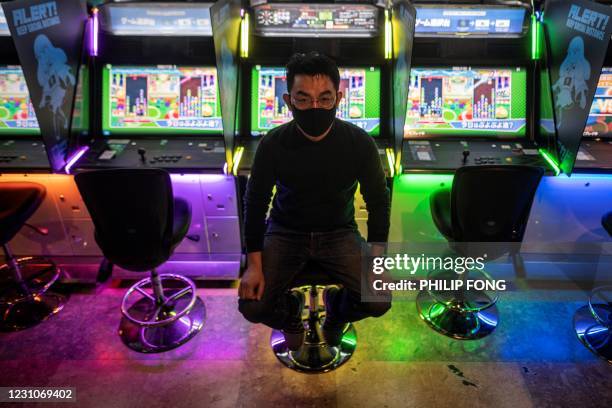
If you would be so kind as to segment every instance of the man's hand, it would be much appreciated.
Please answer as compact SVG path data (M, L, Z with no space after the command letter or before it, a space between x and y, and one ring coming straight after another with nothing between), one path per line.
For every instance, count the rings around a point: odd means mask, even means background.
M239 296L241 299L254 300L261 300L264 292L265 282L262 267L261 256L261 252L248 253L247 265L248 264L247 268L240 282L239 291Z
M384 256L386 252L386 245L383 243L369 243L367 249L367 253L369 261L368 265L368 269L366 272L366 282L369 295L385 300L389 299L390 293L388 290L383 290L375 291L373 288L373 284L375 280L381 280L384 282L391 282L390 271L385 271L379 275L373 273L372 261L375 258Z

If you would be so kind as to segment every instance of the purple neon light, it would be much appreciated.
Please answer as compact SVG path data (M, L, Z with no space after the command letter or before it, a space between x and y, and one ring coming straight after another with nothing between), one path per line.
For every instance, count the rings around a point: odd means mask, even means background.
M65 167L65 173L70 175L70 171L73 165L89 150L89 146L85 146L80 148L67 160Z
M98 56L98 29L99 25L98 18L98 9L94 8L92 11L92 16L90 20L90 48L89 46L91 56Z

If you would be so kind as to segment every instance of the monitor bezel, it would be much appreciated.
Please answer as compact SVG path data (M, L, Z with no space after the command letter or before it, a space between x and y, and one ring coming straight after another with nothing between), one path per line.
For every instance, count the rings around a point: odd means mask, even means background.
M485 64L471 65L458 63L452 65L430 64L421 64L411 67L411 73L414 68L421 69L448 69L459 68L482 69L515 69L519 68L525 72L525 95L526 101L525 124L525 133L520 135L514 134L478 134L474 135L466 134L445 134L429 133L422 135L407 135L404 129L404 135L403 140L407 141L412 140L425 140L429 139L444 140L510 140L508 141L516 140L518 141L532 139L531 120L531 116L529 108L531 104L530 85L530 71L527 66L519 64L508 65L496 64ZM406 108L408 110L408 99Z
M11 139L17 137L34 137L41 136L40 126L37 128L0 128L0 138L5 139ZM16 69L18 68L22 70L22 74L25 82L25 76L22 68L20 65L4 64L0 65L0 69ZM28 96L30 96L29 93L29 88L28 91ZM32 102L31 97L30 98L30 102ZM36 115L35 111L34 113L35 117Z
M223 135L223 130L205 130L178 128L149 128L145 127L139 128L114 128L108 125L111 117L111 112L109 104L110 97L109 90L109 72L112 67L127 68L142 68L146 69L157 68L162 69L173 68L177 69L184 68L218 68L214 65L204 65L198 66L190 64L186 65L147 64L143 65L121 64L109 64L104 65L101 70L102 84L100 95L100 102L102 106L100 122L101 135L108 138L116 136L127 137L166 137L170 138L175 137L187 137L191 138L200 137L217 137ZM217 95L219 100L219 91L217 88Z
M585 130L583 133L582 138L585 140L598 140L600 139L606 141L612 141L612 131L607 132L605 135L595 135L586 133L586 128L587 124L585 121ZM612 76L612 65L608 66L603 66L601 70L600 75L598 79L598 85L602 74L604 73L604 70L607 70L606 74ZM593 100L591 104L591 109L596 97L598 97L594 94ZM589 116L591 116L589 109ZM612 96L609 98L612 99ZM612 114L609 115L612 117ZM588 122L588 116L587 119Z

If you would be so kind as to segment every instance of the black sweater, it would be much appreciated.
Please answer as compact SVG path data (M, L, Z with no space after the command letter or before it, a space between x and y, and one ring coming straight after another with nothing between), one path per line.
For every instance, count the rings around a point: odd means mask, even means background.
M358 182L368 210L368 242L386 242L389 230L390 196L378 151L372 138L361 128L336 118L333 127L325 138L317 142L310 141L299 131L294 120L274 129L261 139L256 152L245 195L245 235L247 252L262 251L266 216L274 185L276 192L270 216L271 220L287 228L305 232L329 231L340 228L356 228L354 217L354 197Z

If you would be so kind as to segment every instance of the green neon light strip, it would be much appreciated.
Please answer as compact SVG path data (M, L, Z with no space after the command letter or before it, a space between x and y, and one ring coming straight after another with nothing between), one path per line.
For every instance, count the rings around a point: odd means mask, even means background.
M554 159L548 152L543 149L538 149L539 152L546 161L553 169L555 171L555 175L558 176L561 172L561 170L559 166L555 161Z
M535 14L532 14L531 19L531 56L532 60L539 60L539 40L538 36L539 32L539 23Z

